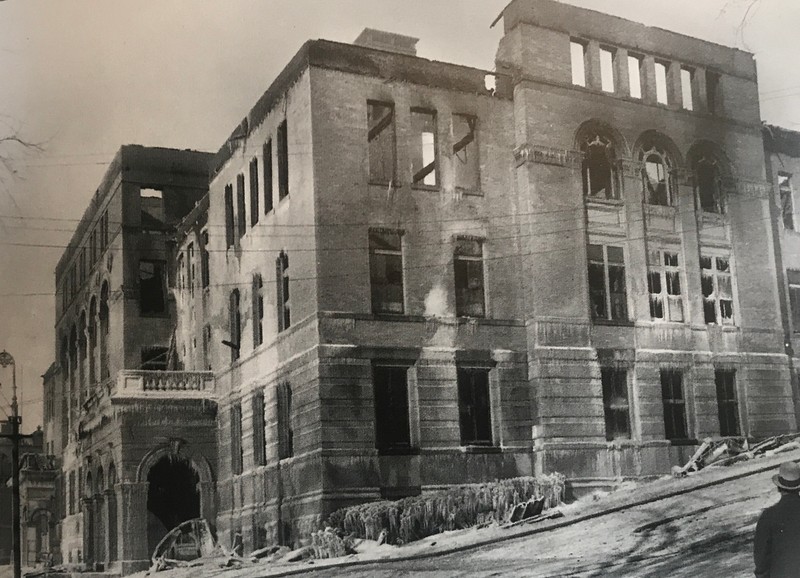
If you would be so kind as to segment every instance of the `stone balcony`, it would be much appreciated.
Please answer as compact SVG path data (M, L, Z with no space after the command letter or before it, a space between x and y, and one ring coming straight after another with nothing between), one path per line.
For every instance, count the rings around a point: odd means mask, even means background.
M183 398L206 399L215 397L215 380L212 372L180 371L159 371L123 370L118 373L116 382L111 392L112 397L117 398L126 397L149 398Z

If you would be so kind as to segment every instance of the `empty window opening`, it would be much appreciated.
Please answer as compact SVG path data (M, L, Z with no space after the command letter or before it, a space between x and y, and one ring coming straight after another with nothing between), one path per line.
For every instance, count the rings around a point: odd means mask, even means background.
M165 220L164 211L163 196L162 191L156 189L146 188L140 189L141 219L141 226L143 230L160 231L164 229Z
M234 289L229 296L229 325L230 341L231 363L239 359L241 344L241 322L240 299L240 294L238 289Z
M681 278L680 258L678 252L654 250L649 252L648 261L648 286L650 297L650 313L653 320L684 322L684 315Z
M462 446L469 446L480 445L489 446L493 444L491 417L491 407L489 381L489 370L485 368L458 368L457 372L460 434Z
M266 465L266 437L265 426L266 422L265 415L265 400L263 391L257 391L252 398L252 422L253 448L254 462L256 466L261 466Z
M731 265L729 257L704 256L700 257L701 271L701 282L704 304L704 316L706 324L729 325L734 324L733 298Z
M253 342L255 348L263 343L263 328L264 306L263 283L261 274L254 274L252 282L252 301L253 329Z
M289 328L291 324L291 318L289 260L288 256L285 252L281 252L276 261L277 304L278 331L280 332Z
M258 160L254 157L249 164L249 180L250 202L250 219L251 227L256 225L258 223L260 214L259 207L259 181Z
M795 223L793 195L793 189L791 179L791 175L786 173L778 173L778 179L782 220L784 227L789 230L795 230Z
M460 317L485 317L485 310L484 270L483 253L483 241L475 239L459 238L456 243L454 258L456 301L456 315Z
M285 120L278 126L277 133L278 187L279 201L289 195L289 162L288 139L288 130L287 121Z
M387 184L394 181L396 169L396 135L394 105L390 103L367 101L368 143L369 182L379 184Z
M600 55L601 89L606 92L613 93L615 92L615 72L616 54L613 50L605 48L600 48Z
M166 310L166 301L165 270L163 261L140 260L139 265L139 296L140 314L144 315L155 314L163 314Z
M243 174L238 174L236 180L237 217L237 232L239 239L246 233L246 209L245 186L245 179Z
M209 255L209 251L208 247L209 243L209 235L207 230L202 232L201 239L202 239L201 256L201 267L202 287L205 288L209 287L210 282Z
M667 63L656 61L655 66L656 99L658 103L665 104L665 105L669 103L668 96L668 83L667 85L668 69L669 65Z
M240 475L243 471L243 450L242 437L243 433L242 426L242 412L241 401L232 405L230 417L231 421L231 470L234 475Z
M229 248L233 246L235 242L235 223L233 199L233 190L232 185L229 184L225 186L224 196L225 206L225 223L226 243L226 247Z
M641 72L643 64L643 58L638 56L630 55L628 57L628 71L629 93L632 98L638 99L642 99L642 77Z
M108 211L105 211L101 219L101 247L104 251L109 245L110 236L109 231L109 222Z
M579 86L586 87L586 44L583 42L572 40L570 44L572 79L572 84Z
M276 402L277 406L278 450L278 460L289 458L294 455L294 442L293 444L294 433L292 423L292 391L289 383L284 382L278 385Z
M686 404L683 389L683 374L680 370L662 369L660 373L665 433L665 438L669 440L688 440L688 434L686 412Z
M452 118L453 148L453 162L455 177L455 184L457 188L469 191L476 191L480 189L480 168L477 139L477 118L473 116L460 114L454 114Z
M370 277L372 308L373 313L385 313L402 314L404 310L402 236L400 232L374 229L369 231L370 269Z
M720 428L720 436L741 436L739 420L739 414L736 387L735 370L727 370L717 369L715 372L715 381L717 397Z
M412 159L413 186L438 187L438 165L436 124L436 111L412 109L411 114L412 147L411 151Z
M722 214L723 210L722 192L720 172L716 162L704 158L697 162L695 169L696 188L701 208L704 212Z
M273 165L272 140L270 139L265 142L263 149L263 170L264 192L264 210L265 214L269 213L273 208Z
M189 290L190 295L194 297L194 287L196 276L196 267L194 257L194 243L189 243L187 250L187 282Z
M210 325L206 325L203 328L202 341L203 365L204 370L211 370L211 353L212 333Z
M694 70L689 68L681 67L681 81L682 103L683 108L690 111L694 110L694 100L693 96L694 88Z
M721 97L720 93L721 79L720 75L711 71L706 71L706 99L708 112L713 115L717 114L720 106Z
M584 156L582 170L584 194L589 197L594 197L608 199L619 199L614 147L610 140L596 133L591 139L587 139L582 145L582 151Z
M169 348L160 346L150 346L141 348L141 370L158 371L164 371L168 369Z
M624 252L622 247L589 244L588 249L588 269L590 302L593 319L598 320L621 321L627 320L627 305Z
M150 470L147 476L147 502L148 518L152 521L147 525L148 551L153 551L162 538L171 530L186 521L200 516L199 476L188 460L170 456L161 458Z
M380 451L408 449L411 445L409 418L408 389L407 378L408 368L404 366L394 366L374 365L373 370L373 383L375 410L375 424L376 448Z
M605 421L606 440L611 441L621 439L631 439L630 410L629 406L627 370L619 368L607 368L601 368L601 376Z
M800 333L800 270L787 270L787 276L792 320L793 332Z

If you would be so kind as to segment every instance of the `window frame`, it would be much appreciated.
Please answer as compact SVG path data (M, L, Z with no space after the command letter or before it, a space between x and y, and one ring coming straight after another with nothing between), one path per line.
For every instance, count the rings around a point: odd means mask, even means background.
M240 240L246 233L247 229L247 217L245 183L245 177L243 173L236 174L236 192L237 214L236 224L237 236Z
M599 50L600 78L602 91L608 94L616 94L618 88L617 71L617 49L606 45L600 45ZM603 62L606 54L608 62Z
M455 189L470 194L481 194L481 167L479 138L479 121L477 115L453 112L451 116L451 132L453 136L452 153ZM462 119L468 128L468 133L457 141L456 119ZM474 183L465 183L467 179L458 177L466 170L467 175L473 173ZM474 168L469 170L463 169L459 171L460 164ZM472 157L468 155L470 144L474 150ZM459 155L463 153L465 161Z
M267 214L274 209L274 195L273 172L273 146L271 138L264 143L262 150L263 163L264 197L264 214Z
M663 408L665 435L665 439L673 442L685 442L692 439L689 426L688 411L688 403L684 378L685 373L682 369L666 368L661 368L659 373L661 388L661 395ZM675 397L676 390L681 397Z
M671 63L667 61L656 59L654 62L654 69L655 89L656 103L660 105L667 106L671 105L669 80L670 76ZM663 70L663 77L660 72Z
M441 165L439 146L438 123L438 115L436 110L422 107L411 107L410 112L410 132L412 144L411 151L411 178L412 188L427 190L439 190L441 183L441 177L440 173ZM432 124L433 146L433 159L432 163L425 164L425 144L423 136L427 132L420 130L418 133L415 119L426 115ZM434 183L426 183L424 179L433 174ZM415 166L417 160L422 163L420 167Z
M253 157L249 163L249 185L250 207L250 224L251 228L258 224L260 215L259 200L260 191L259 188L259 176L258 161L257 157Z
M453 252L453 261L456 317L487 318L486 264L484 251L485 239L460 236L455 238L455 246ZM480 273L480 313L474 313L470 311L470 307L476 304L472 301L461 296L465 293L477 292L478 287L470 287L469 281L471 278L470 274L472 270L469 263L478 263L477 267ZM462 253L459 248L463 244L476 244L479 251L471 255ZM468 281L466 286L459 287L459 277L464 275ZM460 265L464 268L463 275L459 273Z
M235 362L240 358L241 352L241 339L242 335L241 312L241 295L238 288L234 288L229 295L229 329L231 348L231 363Z
M695 111L695 98L696 70L693 68L685 65L681 65L680 70L681 104L682 109L688 111Z
M397 133L395 104L392 102L367 99L367 143L368 183L379 185L388 185L397 181ZM385 163L383 158L379 159L373 157L373 150L378 151L372 147L373 141L380 138L387 129L391 132L387 135L390 140L388 151L391 156L390 174L388 179L384 178ZM371 125L373 107L383 107L390 111L388 117L384 117L375 126ZM379 165L381 169L381 178L376 178L375 174ZM384 147L378 147L382 158L384 151Z
M583 193L586 200L599 200L621 202L622 182L620 178L616 149L613 139L599 131L594 131L581 143L581 151L583 155L581 174L582 172ZM598 159L604 161L607 165L608 174L607 187L593 192L592 175L601 168L592 162L596 154ZM604 195L599 194L605 191Z
M234 208L233 191L233 185L229 183L224 186L224 200L225 222L226 246L226 250L234 246L236 237L235 224L236 220Z
M289 162L288 139L288 119L285 118L278 126L276 135L277 145L278 177L278 200L279 202L290 195L289 176Z
M266 466L267 462L266 442L267 438L266 431L266 412L265 395L262 389L254 392L251 398L252 423L253 457L254 467Z
M285 381L278 383L276 391L276 411L277 433L277 456L279 461L290 458L294 456L293 402L292 389L290 383Z
M588 88L588 71L589 69L587 60L588 44L585 40L574 38L570 38L570 52L571 74L571 82L573 86L579 86L584 88Z
M590 316L593 322L617 324L630 324L630 314L627 273L626 252L623 244L608 244L604 242L596 243L590 242L587 246L587 266ZM621 265L624 297L622 302L624 306L623 317L615 317L614 312L614 302L612 298L611 276L610 267L619 268L621 263L609 261L609 248L622 250L622 261ZM592 287L592 277L591 268L600 264L603 268L603 277L604 285L603 290L605 315L601 315L595 311L592 294L598 294L600 289ZM601 247L603 261L599 261L591 256L591 247ZM620 292L614 292L617 296Z
M262 345L264 341L263 334L264 308L264 289L263 278L260 273L254 273L252 279L251 293L252 301L252 315L253 337L253 345L254 349Z
M794 269L787 269L786 273L787 279L787 290L789 301L790 311L789 311L792 323L792 329L794 334L800 333L800 270Z
M795 231L797 225L794 204L794 194L792 182L792 174L781 171L777 174L778 180L778 199L781 212L781 221L785 230L790 230Z
M371 310L373 314L388 315L404 315L406 310L405 297L405 284L404 231L378 228L370 228L368 233ZM386 300L381 301L377 298L386 293L386 288L394 286L385 278L383 283L377 283L376 267L378 257L384 257L384 265L387 258L399 258L399 264L400 280L399 284L401 296L399 303ZM382 248L372 241L379 235L397 235L399 249ZM395 304L399 305L399 310L394 310L390 307ZM383 277L386 277L384 266Z
M234 476L241 475L244 470L243 449L242 437L243 433L242 412L242 408L241 399L231 405L230 420L231 448L231 471Z
M719 162L715 159L707 156L703 156L696 161L693 168L693 176L695 193L698 205L702 213L722 215L726 214L726 205L722 182L723 173ZM708 191L705 190L704 184L704 179L701 180L701 166L708 166L712 174L709 174L709 181L705 184L709 186L713 186L714 190L710 191L711 197L712 198L708 199ZM713 207L704 202L704 199L709 200L713 201Z
M456 366L457 380L457 397L459 413L459 426L460 446L465 447L495 447L494 420L493 415L496 411L493 396L491 380L492 367L464 364ZM467 376L473 376L481 374L485 379L485 403L481 406L476 398L484 392L476 393L475 389L478 385L483 388L484 384L476 384L473 379L467 383L461 379ZM480 425L474 415L470 416L470 408L476 410L486 410L480 421L485 422ZM488 438L482 436L479 430L487 430ZM467 405L465 397L470 397L473 403ZM471 395L465 396L468 387L472 388ZM471 427L472 433L471 438L467 436L470 432L465 430ZM467 422L472 416L472 423Z
M634 440L630 383L630 368L617 365L601 365L601 384L603 403L606 441L611 442L622 440ZM616 427L620 425L613 417L618 414L624 411L626 432L619 433ZM614 403L617 398L612 395L621 391L625 391L624 404ZM605 378L610 375L611 383ZM622 388L619 383L623 382Z
M633 99L641 101L643 99L645 90L643 79L646 77L642 73L645 61L643 56L635 54L628 53L627 63L628 65L628 96ZM633 87L636 86L636 95L634 92ZM636 73L631 73L634 69ZM632 63L636 65L632 67Z
M672 323L687 323L687 309L683 289L686 285L682 264L682 254L679 248L657 248L649 251L647 268L650 315L651 320L655 322ZM656 294L661 298L662 317L654 315L654 303L653 299ZM678 283L678 293L670 293L670 287L675 285L670 282L670 274L677 275ZM652 274L658 274L660 286L658 292L653 292ZM672 312L678 308L673 303L680 302L680 320ZM677 264L673 265L668 262L668 257L674 257Z
M708 252L700 254L701 291L703 300L704 316L705 325L730 326L738 326L737 314L738 306L736 298L734 266L732 255L715 252ZM730 295L725 299L720 289L720 279L729 279ZM715 317L713 322L709 321L707 305L713 298ZM706 295L705 278L712 278L712 292ZM730 302L730 314L727 318L723 314L723 301ZM727 270L720 270L720 260L728 262ZM710 260L711 268L703 267L706 259ZM710 275L704 272L711 271Z
M718 415L720 428L720 436L725 437L740 437L742 434L742 419L741 410L739 402L739 393L737 387L737 370L730 368L726 368L716 367L714 373L715 388L717 400ZM721 392L726 394L729 392L723 390L729 390L732 395L729 397L720 395ZM731 418L735 422L732 424L728 423ZM731 415L725 416L724 414L730 412ZM728 383L726 383L726 378L730 378Z
M276 298L278 329L278 333L285 331L291 327L290 274L290 265L288 253L281 250L276 260Z
M167 270L165 261L156 259L139 259L138 274L139 293L138 297L139 307L139 315L142 317L162 317L169 314L168 293L166 274ZM151 309L143 310L144 292L142 274L142 264L151 264L154 266L153 271L153 278L160 278L161 302L161 310Z
M642 188L645 201L648 205L657 206L674 207L677 203L677 185L674 173L674 164L672 159L667 151L656 143L650 143L649 148L640 150L639 159L643 165L642 170ZM658 202L658 198L659 192L653 186L653 181L647 166L651 164L659 164L664 173L665 202ZM650 160L650 158L657 157L658 161L657 163ZM658 180L658 185L662 182Z
M380 455L410 453L415 450L411 428L411 382L409 374L411 367L409 363L376 360L371 364L373 393L375 438L375 446ZM389 403L387 407L381 404L387 400L385 393L387 382L379 380L379 374L384 371L389 373L388 388L392 390L389 394L395 393L395 388L402 393L402 404L390 403L395 395L389 395ZM402 384L394 383L395 378L402 371ZM397 409L401 405L400 411L404 411L404 415L399 415Z

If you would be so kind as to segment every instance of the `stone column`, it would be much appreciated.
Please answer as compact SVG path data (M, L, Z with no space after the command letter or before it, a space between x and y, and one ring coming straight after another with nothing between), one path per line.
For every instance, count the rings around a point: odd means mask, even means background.
M94 527L93 534L94 540L93 549L95 565L103 564L103 570L106 570L106 538L107 534L106 513L104 495L101 493L94 496L94 510L93 517Z
M120 572L124 575L147 569L150 564L150 552L148 552L147 519L147 500L149 483L145 482L140 483L124 482L115 486L119 516L117 516L117 535L119 543L118 549L120 562Z
M83 560L87 568L92 570L94 566L94 510L95 509L94 498L89 498L85 497L81 499L83 523L83 543L82 547L83 551Z
M204 482L199 482L197 486L200 498L200 516L213 524L216 518L216 505L215 501L216 497L215 486L214 482L208 481Z
M117 518L116 493L114 489L106 489L104 493L106 507L104 511L105 515L104 526L106 530L105 535L106 571L109 571L111 563L115 562L118 558L117 546L118 544L117 537L118 533L117 524Z

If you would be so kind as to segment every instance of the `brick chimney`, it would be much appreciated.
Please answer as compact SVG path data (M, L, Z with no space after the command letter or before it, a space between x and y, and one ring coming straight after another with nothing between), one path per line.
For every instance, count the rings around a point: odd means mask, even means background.
M412 56L416 56L416 45L419 39L412 37L384 31L369 28L365 28L352 44L356 45L391 52L403 54Z

